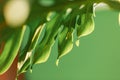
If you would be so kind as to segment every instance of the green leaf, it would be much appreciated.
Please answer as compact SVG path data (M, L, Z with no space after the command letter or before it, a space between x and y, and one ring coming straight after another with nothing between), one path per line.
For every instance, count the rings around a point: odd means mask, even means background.
M76 28L77 26L77 35L79 39L80 37L88 35L94 31L94 18L93 20L94 14L93 9L93 5L89 4L91 5L86 6L86 12L79 14L78 18L77 19ZM79 25L79 23L80 23L80 24Z
M39 38L41 38L41 34L44 28L44 25L40 25L36 30L34 35L32 39L32 41L29 48L28 52L24 55L23 54L24 60L20 60L18 66L18 70L19 68L18 72L19 74L25 72L30 68L27 67L32 67L33 63L33 57L36 47L37 46L39 42Z
M81 25L76 24L77 28L77 35L79 39L80 37L88 35L94 31L94 25L93 14L89 13L91 14L86 14L88 15L85 14L81 15L81 23L82 21Z
M45 28L46 26L45 34L43 38L37 48L35 52L34 58L34 62L35 64L40 63L46 62L50 54L51 50L52 47L55 41L55 38L58 33L60 25L61 25L62 17L62 15L57 13L50 21L46 23Z
M9 37L5 39L3 39L3 42L5 42L4 48L0 56L0 74L2 74L8 70L13 62L18 53L23 37L23 33L24 35L25 29L27 27L23 26L23 28L13 29L12 29L7 32L11 31L9 32L13 31L13 32L9 34L8 33ZM6 36L4 34L1 36Z
M30 35L30 28L26 25L25 24L26 28L25 31L21 45L20 50L20 52L22 52L26 46L28 42Z
M26 23L27 27L26 30L27 28L26 32L27 33L23 35L27 38L24 39L28 38L25 36L28 35L29 36L29 40L28 40L26 45L23 49L22 51L20 51L19 59L20 57L19 62L22 61L24 61L26 55L32 42L32 39L37 28L39 27L40 23L40 18L36 18L36 20L33 19L34 20L30 20L33 18L29 17L31 18L28 20L28 23ZM22 45L21 46L22 48Z
M30 45L29 51L35 49L39 42L40 37L41 39L41 34L44 28L44 24L42 25L40 25L36 30L32 39L32 41Z
M0 49L1 54L0 55L0 74L4 73L9 68L18 52L19 50L19 60L18 67L19 71L18 72L19 74L25 72L30 69L31 69L34 64L42 63L46 61L49 58L51 51L56 39L58 39L58 55L56 64L58 64L60 58L67 54L72 50L73 46L73 33L76 29L77 31L77 39L76 43L79 47L79 38L83 36L85 36L93 32L94 28L94 21L93 16L94 18L93 4L103 2L107 4L112 8L116 10L120 11L120 2L117 1L119 0L48 0L50 1L44 0L29 0L31 8L30 14L26 22L25 21L25 25L22 30L22 28L18 28L12 29L8 27L4 27L6 26L6 22L4 20L4 14L3 9L5 4L7 0L2 0L0 3L0 45L5 48ZM61 13L66 10L66 13ZM119 25L120 23L120 16L119 18ZM61 27L62 24L65 27ZM44 27L45 31L42 31ZM42 25L45 24L44 26Z
M30 58L26 58L28 59L25 59L25 61L21 62L18 63L18 74L17 72L18 75L25 72L29 69L30 63Z
M57 67L58 66L59 60L61 57L67 54L72 50L73 46L73 30L72 29L65 26L64 27L62 31L59 35L58 40L58 55L56 63Z

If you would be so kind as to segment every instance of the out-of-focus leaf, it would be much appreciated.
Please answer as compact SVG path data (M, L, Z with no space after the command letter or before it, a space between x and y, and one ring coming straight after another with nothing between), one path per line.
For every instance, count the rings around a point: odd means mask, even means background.
M5 33L5 35L3 34L1 35L3 36L7 35L8 34L8 35L10 36L9 37L3 38L2 39L3 42L5 42L4 48L0 56L0 74L2 74L8 70L13 62L16 56L17 55L22 41L24 32L25 32L25 28L27 27L23 26L22 28L14 29L9 29L9 31L8 32L12 32L9 34L7 33L6 35ZM6 32L6 31L3 30L3 33ZM7 29L8 28L4 29L7 30Z
M108 0L104 1L104 2L109 5L112 9L120 11L120 1L118 0Z
M47 7L54 5L55 0L38 0L40 5Z

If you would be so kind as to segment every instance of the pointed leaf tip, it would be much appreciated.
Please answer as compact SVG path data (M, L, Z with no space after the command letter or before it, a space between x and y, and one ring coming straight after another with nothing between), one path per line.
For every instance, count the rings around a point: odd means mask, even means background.
M78 39L75 43L78 48L80 44L79 40Z
M56 61L56 65L58 68L59 63L59 59L57 59Z

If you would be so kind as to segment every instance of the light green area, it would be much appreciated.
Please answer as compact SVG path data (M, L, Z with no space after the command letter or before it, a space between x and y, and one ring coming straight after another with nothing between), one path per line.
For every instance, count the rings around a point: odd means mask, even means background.
M73 50L67 55L62 58L61 58L58 68L55 64L58 52L57 51L57 44L55 44L54 49L53 47L52 53L48 61L45 63L39 65L35 65L33 68L33 72L31 73L27 72L26 76L27 78L27 80L120 80L120 27L118 24L118 12L110 11L100 11L96 13L95 22L95 28L94 32L90 35L83 37L80 40L80 46L78 47L74 46Z
M45 7L49 6L52 6L54 4L54 0L39 0L39 4L43 5L41 6L47 6Z

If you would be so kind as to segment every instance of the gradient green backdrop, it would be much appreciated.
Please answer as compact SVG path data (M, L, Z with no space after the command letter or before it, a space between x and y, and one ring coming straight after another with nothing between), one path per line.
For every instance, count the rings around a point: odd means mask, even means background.
M84 37L80 39L80 46L78 47L74 46L73 50L67 55L62 58L58 67L55 64L56 59L57 55L57 44L55 44L49 59L46 63L34 66L33 68L33 72L31 74L30 72L26 73L27 80L120 80L120 27L118 24L118 12L108 10L106 11L100 11L96 12L95 23L95 28L94 32L91 35Z

